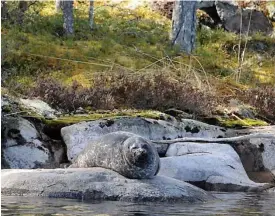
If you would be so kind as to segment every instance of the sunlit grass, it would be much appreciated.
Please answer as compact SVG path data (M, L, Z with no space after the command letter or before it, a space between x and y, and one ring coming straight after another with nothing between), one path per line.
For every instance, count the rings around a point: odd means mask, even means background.
M238 67L237 51L238 37L221 29L211 30L198 28L196 49L191 59L185 55L179 53L177 48L170 47L169 34L171 21L146 7L139 7L133 10L123 7L123 3L119 5L114 5L109 2L95 1L95 29L91 32L88 25L88 2L76 2L75 7L75 36L68 38L62 35L62 14L55 12L54 2L40 2L37 8L32 9L28 12L26 21L22 27L10 24L4 24L2 28L2 48L5 52L5 57L3 63L4 67L14 72L8 81L12 87L14 82L18 82L24 90L35 84L36 78L40 76L53 77L69 85L76 80L84 86L90 86L90 81L96 74L108 71L118 72L123 71L143 73L153 73L157 70L164 69L170 71L178 76L191 77L198 83L213 79L211 87L219 89L217 78L222 82L225 78L234 81L233 76ZM275 66L274 55L275 46L274 39L258 34L248 39L252 46L262 40L267 46L264 54L248 48L240 84L247 86L252 86L258 83L274 83ZM258 54L263 58L261 67L256 60ZM37 16L35 10L39 12ZM228 89L230 95L230 85Z

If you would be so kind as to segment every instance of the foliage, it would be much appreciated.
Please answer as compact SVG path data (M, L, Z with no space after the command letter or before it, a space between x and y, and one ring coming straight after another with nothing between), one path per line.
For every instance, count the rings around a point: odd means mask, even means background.
M163 73L158 73L150 75L141 75L120 73L120 74L105 73L93 79L92 87L87 88L83 87L75 81L71 86L65 86L52 79L40 79L36 87L31 90L31 96L38 96L55 107L62 108L69 111L74 111L79 107L86 107L90 106L94 109L111 109L123 107L127 107L139 109L149 109L164 110L172 107L202 115L210 114L216 105L216 100L213 94L209 92L200 90L195 88L188 82L174 79L168 75Z
M74 110L80 106L90 106L94 109L132 108L145 109L157 109L161 110L172 107L189 110L196 113L211 113L218 102L224 104L220 99L238 97L237 93L249 88L255 89L247 91L247 98L241 97L242 100L256 106L262 115L275 116L272 111L274 94L260 87L264 83L268 85L274 85L275 81L274 70L274 56L275 44L274 39L259 34L248 38L247 49L243 65L242 76L237 86L234 78L238 65L238 37L221 29L210 30L198 27L195 53L191 58L179 53L177 48L171 47L169 36L171 21L145 7L131 9L124 7L122 3L113 5L109 2L95 1L95 29L90 32L88 20L88 1L76 1L74 10L75 20L75 35L71 37L65 37L62 26L62 13L55 13L54 2L40 1L35 4L31 5L25 13L23 25L16 24L13 16L2 22L1 36L2 66L2 84L12 92L26 94L34 87L33 95L41 96L54 105L64 109ZM7 1L9 12L16 15L17 2ZM253 99L252 94L260 94L257 100ZM244 41L241 41L241 50L244 46ZM234 84L227 86L227 81ZM43 77L50 78L43 81ZM158 73L165 70L164 74ZM264 100L268 105L264 106Z
M264 86L260 87L252 88L245 92L243 100L244 100L256 108L261 116L266 116L266 117L271 119L271 120L275 121L275 87L273 86Z

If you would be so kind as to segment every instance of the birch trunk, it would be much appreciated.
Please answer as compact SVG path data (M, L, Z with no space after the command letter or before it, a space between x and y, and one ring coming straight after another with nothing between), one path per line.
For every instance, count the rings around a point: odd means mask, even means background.
M56 12L60 12L61 10L61 0L55 0L55 8Z
M1 1L1 20L4 21L8 19L8 13L6 3L6 1Z
M171 37L173 46L174 45L178 45L180 46L180 50L188 54L192 54L191 53L194 49L195 45L196 29L196 5L197 1L182 1L178 0L180 1L175 1L172 20L172 32Z
M89 25L91 30L93 30L94 24L94 0L90 0L89 16Z

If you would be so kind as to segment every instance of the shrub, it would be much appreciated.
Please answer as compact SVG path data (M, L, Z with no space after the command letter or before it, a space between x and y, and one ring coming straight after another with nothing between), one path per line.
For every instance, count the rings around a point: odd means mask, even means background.
M71 86L64 86L55 80L51 79L39 79L35 88L32 89L31 96L38 96L42 98L53 106L70 111L73 111L79 107L92 107L96 109L133 108L138 109L154 109L162 111L169 108L175 108L201 115L206 115L211 113L216 107L217 101L214 95L207 91L203 91L193 87L189 82L171 77L169 74L160 73L147 75L133 74L122 73L111 74L102 74L94 78L90 88L85 88L75 81Z
M32 96L38 96L42 98L49 103L54 107L68 111L75 111L77 108L91 106L95 108L109 109L113 109L113 101L108 97L108 93L107 89L98 84L93 88L85 88L76 81L75 80L71 86L64 86L59 82L51 78L46 79L39 79L36 86L32 90L29 94Z
M245 101L256 108L261 116L265 116L271 120L274 121L275 119L275 87L273 86L263 86L261 87L253 88L246 91L244 98Z

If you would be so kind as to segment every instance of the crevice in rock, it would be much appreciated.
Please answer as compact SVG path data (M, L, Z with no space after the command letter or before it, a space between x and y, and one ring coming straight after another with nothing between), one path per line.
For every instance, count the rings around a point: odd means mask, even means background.
M209 23L203 23L203 22L201 23L210 27L211 28L218 26L220 23L221 25L221 20L219 16L215 5L214 6L205 8L200 8L200 9L208 14L210 18L213 18L211 19L215 22L210 26L207 24Z

